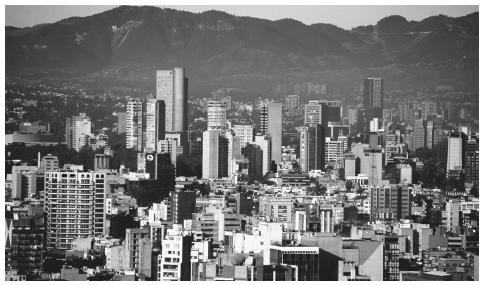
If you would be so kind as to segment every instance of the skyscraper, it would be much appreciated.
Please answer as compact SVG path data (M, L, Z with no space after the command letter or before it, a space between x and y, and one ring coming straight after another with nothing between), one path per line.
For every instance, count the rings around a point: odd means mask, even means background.
M462 138L460 137L451 136L449 137L448 138L447 159L447 171L454 170L461 170L462 166Z
M260 147L262 149L263 153L263 165L262 167L263 171L263 175L264 175L268 172L270 172L271 158L271 139L269 135L256 135L255 138L254 143Z
M466 145L465 160L466 160L465 171L466 181L467 183L471 183L473 184L478 183L479 177L479 154L478 143L476 139L469 139Z
M361 174L365 174L369 179L369 185L378 185L382 178L382 149L379 147L370 147L368 148L364 148L363 153L361 160Z
M226 102L218 101L210 101L208 102L207 111L207 130L222 130L226 128L227 121L226 118L227 107L226 106Z
M236 136L240 138L240 147L243 148L249 143L253 142L253 135L254 137L253 129L253 125L233 125L232 129L235 135Z
M285 99L285 108L289 110L294 109L298 109L300 100L300 96L298 95L288 95Z
M282 103L271 102L262 106L261 119L261 129L262 135L269 134L271 138L271 160L277 164L281 161L282 133Z
M69 148L72 148L78 151L84 146L88 144L88 137L92 136L91 129L91 121L89 117L84 113L80 113L79 116L74 116L66 118L66 142Z
M130 98L127 104L126 117L126 148L131 148L137 151L143 151L143 103L142 99L138 98Z
M415 150L419 148L423 148L426 146L425 141L426 136L425 131L425 124L424 119L420 118L422 119L415 119L414 122L413 141L413 147Z
M300 166L302 171L305 172L316 169L321 170L325 168L325 159L324 144L325 146L324 128L319 124L309 124L311 125L300 127L298 128L300 139Z
M320 103L319 101L309 101L309 103L305 105L304 116L304 123L305 125L314 124L321 124L323 128L327 127L327 126L329 119L329 109L328 105Z
M364 79L363 98L363 102L364 108L384 108L383 85L383 78L368 78Z
M263 171L263 152L261 148L257 145L253 143L248 143L242 150L242 154L249 159L248 172L248 182L253 184L253 181L260 181L264 174Z
M228 177L229 156L228 151L228 139L222 135L221 131L215 130L211 130L203 132L203 143L202 166L202 177L206 179L211 178Z
M164 101L166 106L165 121L165 132L182 132L187 130L188 121L187 118L188 80L185 76L185 69L180 67L168 70L158 70L156 74L156 99Z

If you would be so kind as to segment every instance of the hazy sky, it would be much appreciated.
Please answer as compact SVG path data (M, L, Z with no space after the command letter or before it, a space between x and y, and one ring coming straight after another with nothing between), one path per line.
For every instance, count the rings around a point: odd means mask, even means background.
M243 6L236 5L231 6L211 5L200 6L196 5L182 6L167 5L161 7L167 7L194 12L200 12L213 9L227 12L239 16L248 16L273 20L285 18L291 18L296 19L307 24L320 23L330 23L348 29L361 25L369 25L374 24L384 17L397 14L403 16L409 20L420 20L429 16L443 14L453 17L462 16L473 12L478 11L478 6L458 6L454 5L438 6L352 6L345 5L341 6ZM74 16L86 16L102 12L117 7L103 5L96 6L92 5L86 6L10 6L6 5L6 26L26 27L38 24L55 22L62 19Z

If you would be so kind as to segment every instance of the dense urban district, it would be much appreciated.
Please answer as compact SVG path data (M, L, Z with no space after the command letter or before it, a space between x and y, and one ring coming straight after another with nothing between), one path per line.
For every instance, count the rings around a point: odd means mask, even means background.
M361 88L343 96L322 82L303 82L291 86L279 84L271 97L254 100L235 95L231 88L219 88L206 98L189 95L189 69L175 68L157 71L154 92L125 88L88 89L65 83L8 81L6 88L5 180L6 222L5 266L6 280L161 280L202 281L206 280L289 281L330 280L349 281L478 280L479 248L479 142L477 94L443 87L420 90L394 90L381 78L361 78Z

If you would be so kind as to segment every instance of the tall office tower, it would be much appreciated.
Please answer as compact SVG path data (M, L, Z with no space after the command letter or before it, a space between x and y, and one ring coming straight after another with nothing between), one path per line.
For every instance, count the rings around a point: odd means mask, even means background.
M44 156L41 160L41 164L40 165L44 172L50 171L54 171L58 169L59 169L59 160L57 156L54 156L50 154L46 155L48 156Z
M419 148L423 148L426 146L425 139L426 138L425 129L424 119L416 119L414 120L413 137L413 147L415 150Z
M118 112L117 115L118 119L117 124L117 132L118 134L125 133L126 131L126 112Z
M227 113L226 103L221 101L209 101L207 107L207 130L222 130L226 129L227 125L226 113Z
M220 131L216 130L212 130L203 132L203 143L202 166L202 177L206 179L209 178L213 178L228 177L228 139L222 135Z
M294 109L298 109L299 108L300 100L300 96L298 95L288 95L285 99L285 108L288 110Z
M434 125L433 121L427 121L426 124L426 148L429 149L433 149L434 143L433 144L434 132Z
M448 137L447 159L447 171L454 170L461 170L462 166L462 157L463 153L462 144L462 138L460 137L456 137L452 135L452 136Z
M309 103L305 105L304 116L304 123L305 125L316 124L321 124L325 129L328 125L329 111L329 107L325 104L323 104L318 101L309 101Z
M466 181L467 183L478 184L479 180L479 152L478 141L475 139L469 139L466 145L465 159L466 161L465 171Z
M110 169L110 161L111 157L109 155L103 154L95 154L94 163L94 171L97 171L103 169Z
M162 251L158 258L159 269L158 270L158 281L190 281L191 277L191 250L193 239L192 235L183 236L181 233L168 233L162 242L163 246Z
M384 108L383 83L383 78L368 78L364 79L363 96L363 104L364 108L368 109L375 108Z
M383 255L384 259L383 276L383 281L399 281L400 276L399 271L399 263L400 253L399 244L399 240L398 236L384 236Z
M260 147L262 149L263 153L263 165L262 170L263 168L263 175L264 175L269 172L270 172L271 166L271 139L269 135L256 135L255 138L254 143Z
M277 165L281 160L282 134L282 103L270 102L262 106L261 115L261 131L262 135L269 134L271 139L271 158Z
M253 142L254 133L253 130L253 125L233 125L232 127L233 133L234 131L235 136L240 138L240 149L244 148L248 144Z
M157 86L156 84L156 99L164 101L166 106L165 117L165 132L182 132L187 131L188 121L187 117L188 115L187 109L188 95L188 80L185 76L185 69L179 67L168 70L158 70L156 73Z
M78 151L84 146L88 144L88 137L92 136L91 129L91 121L89 117L84 113L80 113L79 116L74 116L66 118L66 142L69 148L72 148Z
M123 254L121 260L122 265L122 269L132 271L136 271L137 274L141 274L150 279L152 272L151 273L152 263L152 243L150 237L150 232L149 228L127 228L125 238L122 245L123 249L122 252Z
M369 179L369 185L378 185L382 179L382 149L379 147L371 147L363 149L363 155L361 159L361 174L365 174Z
M343 162L344 144L345 146L344 141L340 140L334 141L329 138L326 138L325 143L325 163L328 164L334 165L336 169L344 167L343 166Z
M45 200L44 207L47 218L47 249L71 249L71 242L77 238L85 238L95 236L103 236L107 233L105 224L106 218L105 201L108 184L107 179L108 174L103 172L61 171L45 172Z
M299 132L300 154L300 166L302 172L307 172L311 170L321 170L325 169L325 153L324 148L325 144L324 129L320 124L310 124L310 125L296 128Z
M422 118L425 120L427 120L432 117L437 115L437 103L433 101L422 101L421 104Z
M140 152L143 150L143 131L144 127L143 124L143 120L144 106L142 99L138 98L130 98L127 104L126 115L126 148L130 148Z
M253 143L248 143L242 150L242 154L248 159L249 163L248 168L248 179L249 183L253 183L253 181L260 181L263 177L264 173L263 172L263 151L260 146Z
M148 99L145 106L145 116L144 114L145 122L144 121L145 129L145 135L143 139L144 145L144 150L149 152L157 150L157 144L159 140L163 140L165 136L165 122L164 124L165 116L165 102L161 100L155 99Z
M344 163L344 179L347 179L348 176L356 176L356 157L352 154L348 154L345 156Z
M195 211L196 201L196 192L192 191L171 191L171 212L172 220L173 224L183 224L185 219L192 219L192 215Z
M410 206L410 191L406 184L390 184L392 185L378 186L371 186L370 193L370 200L371 206L370 215L371 221L378 220L398 220L409 217L411 213Z
M343 116L342 101L328 101L324 100L320 103L327 106L327 121L330 122L339 122L341 121Z

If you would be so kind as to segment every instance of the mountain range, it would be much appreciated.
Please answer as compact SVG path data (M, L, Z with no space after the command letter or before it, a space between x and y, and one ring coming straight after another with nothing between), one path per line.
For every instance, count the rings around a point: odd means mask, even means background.
M356 89L365 76L383 76L389 88L432 88L443 85L458 89L478 91L478 12L461 17L453 18L442 15L430 17L420 21L409 21L403 17L395 15L381 19L374 25L356 27L348 31L331 24L316 24L308 25L292 19L285 19L274 21L249 17L241 17L214 10L199 13L145 6L121 6L114 9L90 16L68 18L55 23L38 25L26 28L6 27L6 76L32 76L74 78L90 81L111 80L124 81L154 88L154 70L182 66L186 67L190 83L190 90L200 95L219 87L239 88L253 93L264 94L272 91L275 85L308 81L323 82L333 89Z

